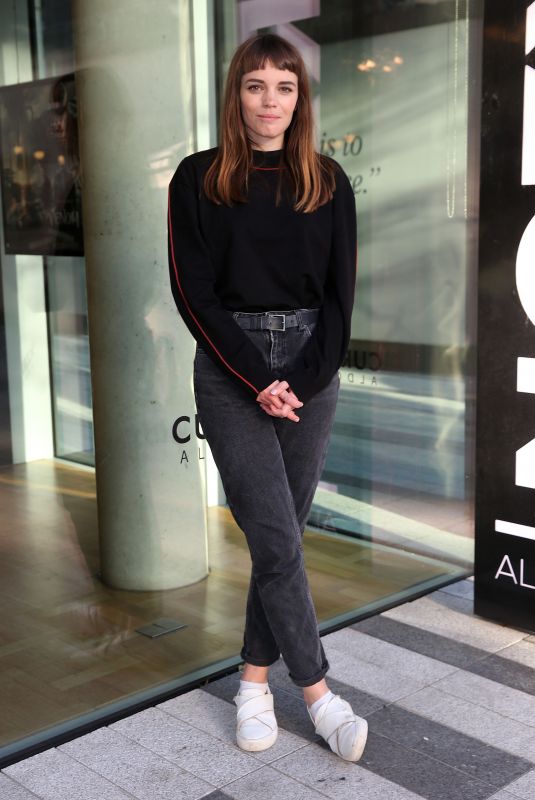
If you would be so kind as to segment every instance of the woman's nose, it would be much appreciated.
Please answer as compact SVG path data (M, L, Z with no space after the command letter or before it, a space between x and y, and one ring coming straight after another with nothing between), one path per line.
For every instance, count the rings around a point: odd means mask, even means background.
M276 103L275 92L268 89L265 93L264 96L264 104L267 105L273 105Z

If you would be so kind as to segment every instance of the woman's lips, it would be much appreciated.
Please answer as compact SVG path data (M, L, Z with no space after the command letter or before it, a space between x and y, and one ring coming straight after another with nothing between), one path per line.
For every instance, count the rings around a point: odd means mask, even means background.
M270 115L258 115L260 119L271 120L279 119L279 117L278 116Z

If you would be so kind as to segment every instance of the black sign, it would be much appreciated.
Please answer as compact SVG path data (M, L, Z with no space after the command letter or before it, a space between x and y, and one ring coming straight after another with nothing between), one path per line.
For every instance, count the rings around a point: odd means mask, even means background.
M477 388L475 613L509 624L535 631L535 50L535 2L486 0L484 30L478 315L478 381Z

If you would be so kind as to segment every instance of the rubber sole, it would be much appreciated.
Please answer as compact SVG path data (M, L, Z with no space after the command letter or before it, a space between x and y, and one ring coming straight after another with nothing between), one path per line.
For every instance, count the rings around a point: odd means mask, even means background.
M340 754L336 753L341 758L346 761L355 762L359 761L364 751L367 742L368 730L368 723L364 718L358 726L358 731L357 738L350 757L346 758Z
M274 732L267 736L259 739L246 739L237 735L237 743L240 749L250 752L259 752L269 748L275 743L278 735L278 729L274 731Z

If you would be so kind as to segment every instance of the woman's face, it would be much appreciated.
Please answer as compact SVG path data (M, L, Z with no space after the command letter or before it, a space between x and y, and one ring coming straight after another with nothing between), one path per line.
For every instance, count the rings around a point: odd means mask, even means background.
M284 133L290 124L298 97L298 79L296 74L288 70L278 70L270 62L266 62L265 68L246 73L242 76L240 93L241 109L248 136L253 146L266 150L282 149L284 142Z

